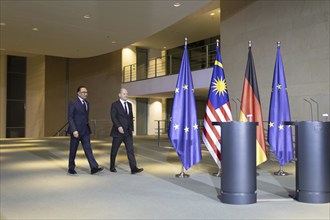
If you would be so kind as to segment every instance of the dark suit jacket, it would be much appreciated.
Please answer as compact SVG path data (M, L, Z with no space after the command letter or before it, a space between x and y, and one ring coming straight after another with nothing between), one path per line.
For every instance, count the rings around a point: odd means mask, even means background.
M113 124L113 126L111 132L111 136L115 137L119 137L125 135L132 135L132 133L134 129L133 123L133 119L132 104L128 102L127 103L129 110L129 114L127 115L123 106L120 101L121 100L118 100L111 104L111 117ZM124 130L124 134L119 133L118 128L119 127L123 127Z
M79 131L79 135L83 135L90 134L91 132L89 124L89 102L86 101L88 107L86 112L84 105L81 102L79 98L77 96L77 98L69 102L68 115L69 126L68 131L71 135L74 131Z

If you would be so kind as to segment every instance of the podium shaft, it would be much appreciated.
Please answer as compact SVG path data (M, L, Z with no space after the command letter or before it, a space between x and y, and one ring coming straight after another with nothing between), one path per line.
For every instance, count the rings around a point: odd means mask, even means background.
M256 129L257 123L253 122L228 122L226 123L221 123L221 132L222 160L221 191L220 198L223 203L234 204L247 204L256 203L257 194L256 193Z
M295 127L297 148L296 153L297 160L296 167L296 200L308 203L325 203L330 202L330 122L308 121L298 122Z

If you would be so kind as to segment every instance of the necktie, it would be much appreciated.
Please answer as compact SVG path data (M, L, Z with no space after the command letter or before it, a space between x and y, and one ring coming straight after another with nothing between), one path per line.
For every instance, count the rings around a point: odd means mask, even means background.
M82 103L83 103L84 110L87 111L87 106L85 101L83 99Z
M127 102L124 102L124 108L127 115L128 113L127 106Z

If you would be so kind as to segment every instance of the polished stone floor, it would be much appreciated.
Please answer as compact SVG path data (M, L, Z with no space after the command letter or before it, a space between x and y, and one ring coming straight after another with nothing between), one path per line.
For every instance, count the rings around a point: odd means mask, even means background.
M109 173L109 156L111 145L111 138L93 140L92 143L96 159L105 170L95 175L91 175L88 164L81 147L79 147L76 162L78 175L74 176L67 174L67 162L69 141L68 137L57 137L37 139L1 139L0 154L1 183L0 188L1 192L0 211L1 219L127 219L329 219L330 213L330 203L320 204L303 203L293 199L289 195L294 195L295 187L295 162L289 163L284 167L284 171L288 172L289 176L277 176L272 174L279 169L278 163L270 156L269 160L257 168L257 203L246 205L233 205L222 203L218 197L220 190L221 178L213 175L218 170L213 160L207 151L203 148L203 160L186 172L190 178L178 178L174 176L181 172L181 165L176 153L164 137L158 144L156 137L152 136L134 137L135 149L138 166L144 168L144 172L134 175L130 174L125 148L121 147L118 154L117 173Z

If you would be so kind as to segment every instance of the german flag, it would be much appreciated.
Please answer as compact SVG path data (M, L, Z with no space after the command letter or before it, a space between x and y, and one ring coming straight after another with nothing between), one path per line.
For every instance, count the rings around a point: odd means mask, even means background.
M239 121L248 122L248 115L252 115L252 121L258 123L256 134L257 138L256 143L256 164L257 166L266 161L267 159L264 131L262 112L259 94L257 81L253 58L250 44L249 46L248 59L246 69L243 89L241 102L240 113Z

